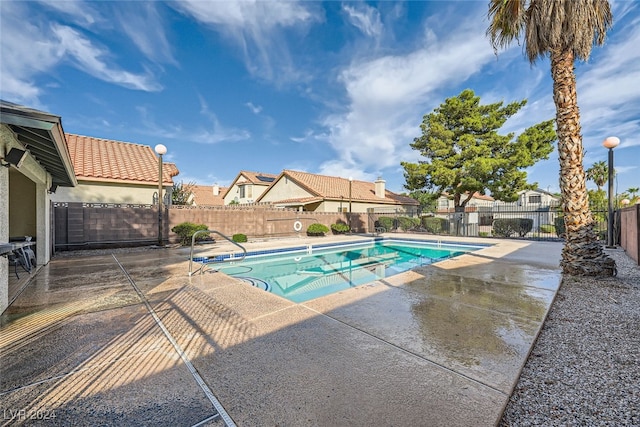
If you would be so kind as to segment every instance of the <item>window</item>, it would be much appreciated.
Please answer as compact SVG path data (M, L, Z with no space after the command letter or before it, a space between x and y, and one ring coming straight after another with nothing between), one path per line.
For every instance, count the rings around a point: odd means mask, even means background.
M541 202L541 195L529 195L529 203L532 204L540 204Z
M239 185L240 198L250 198L253 196L252 193L252 185L250 184L242 184L244 185Z

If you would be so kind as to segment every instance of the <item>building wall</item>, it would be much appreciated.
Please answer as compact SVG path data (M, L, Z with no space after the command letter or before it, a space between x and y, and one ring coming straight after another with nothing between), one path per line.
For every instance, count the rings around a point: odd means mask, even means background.
M380 203L352 201L351 204L351 213L366 213L372 210L375 212L382 212L402 214L408 212L407 206ZM347 197L345 199L336 201L332 200L326 201L321 205L324 212L349 212L349 201Z
M9 172L9 183L11 190L8 198L10 207L9 218L10 238L25 236L37 236L36 209L36 184L23 175L17 170L12 168Z
M261 196L265 192L268 187L267 185L256 185L247 180L244 176L240 176L224 196L224 204L227 205L235 201L236 201L240 204L251 204ZM244 197L240 197L241 195L240 186L246 186Z
M295 199L299 199L313 197L308 191L294 182L284 177L271 186L268 193L259 201L262 203L273 203L280 200ZM312 210L318 213L324 213L349 212L350 203L348 196L341 200L327 200L305 206L305 210ZM372 209L376 210L385 210L391 212L406 212L406 207L398 205L357 201L351 200L351 213L366 213Z
M452 197L450 200L447 196L440 196L437 200L437 210L446 212L451 211L455 208L455 203ZM491 207L495 202L491 200L479 199L474 197L466 204L465 208L480 207ZM462 196L462 200L464 200L465 196Z
M48 210L49 200L47 190L51 183L51 177L32 156L28 155L19 169L12 166L10 168L0 167L0 202L0 237L0 241L6 242L12 237L16 237L28 235L34 237L36 241L35 253L37 265L42 265L48 263L50 259L49 221ZM8 305L8 259L0 256L0 312L4 311ZM12 147L24 149L8 126L0 124L0 152L4 154Z
M157 184L104 183L89 181L79 181L77 187L58 187L55 193L51 195L52 202L73 202L96 203L135 204L151 204L155 203L158 190ZM164 187L163 195L167 201L167 192L171 191L170 187Z
M526 190L519 195L518 204L530 206L531 205L540 205L544 206L553 205L559 205L559 199L550 194L533 190Z
M269 188L269 191L259 202L273 202L281 200L290 199L305 198L314 196L308 192L308 191L286 177L286 175L276 182Z

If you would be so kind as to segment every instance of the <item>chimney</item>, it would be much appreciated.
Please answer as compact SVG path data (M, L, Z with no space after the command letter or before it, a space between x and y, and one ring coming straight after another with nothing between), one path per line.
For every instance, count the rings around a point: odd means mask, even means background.
M385 183L387 182L380 177L379 176L375 182L374 181L375 187L375 193L376 197L381 198L385 198Z
M213 194L214 196L218 196L220 192L220 188L218 184L217 183L213 185Z

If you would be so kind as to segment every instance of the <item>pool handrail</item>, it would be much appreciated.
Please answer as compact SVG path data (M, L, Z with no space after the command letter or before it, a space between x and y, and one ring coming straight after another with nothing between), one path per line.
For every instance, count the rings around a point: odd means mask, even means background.
M196 236L199 234L206 233L210 234L214 233L222 237L241 249L243 253L241 258L231 258L225 259L217 262L238 262L244 260L247 254L247 252L244 247L227 236L215 230L205 230L198 230L193 234L192 239L190 251L189 264L189 277L199 271L202 273L206 264L204 264L194 272L192 270L193 258L193 254Z

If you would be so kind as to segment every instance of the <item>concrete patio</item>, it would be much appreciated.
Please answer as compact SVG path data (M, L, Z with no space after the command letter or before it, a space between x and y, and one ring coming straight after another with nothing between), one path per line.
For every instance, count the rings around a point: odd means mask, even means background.
M493 426L498 422L560 284L559 260L563 243L461 238L457 241L494 244L478 251L297 305L218 272L188 277L188 250L173 248L77 257L58 257L42 268L2 316L0 330L0 403L5 425L139 425L186 426L202 425L283 426ZM247 249L299 245L305 238L246 244Z

